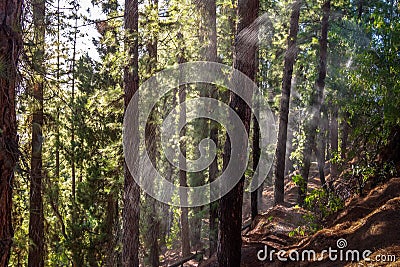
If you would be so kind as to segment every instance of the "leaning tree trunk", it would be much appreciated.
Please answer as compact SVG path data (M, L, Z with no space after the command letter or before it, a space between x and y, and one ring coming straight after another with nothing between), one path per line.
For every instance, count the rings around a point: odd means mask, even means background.
M135 267L139 267L139 221L140 189L138 184L134 181L133 176L138 176L139 148L139 144L136 142L129 148L134 158L135 165L131 173L128 169L125 161L124 168L124 193L123 200L124 204L123 213L123 237L122 260L123 266ZM125 67L124 74L124 87L125 93L124 100L125 110L133 96L138 90L139 86L138 63L138 0L125 0L125 6L124 21L126 34L125 39L125 45L128 58L128 63ZM138 134L139 127L138 124L138 103L134 103L132 112L137 119L133 120L133 133ZM133 139L139 140L139 136Z
M31 243L29 247L28 266L33 267L39 267L44 266L44 218L43 211L42 188L43 175L42 168L42 152L43 138L42 134L43 118L43 95L45 71L44 64L45 21L45 0L36 0L32 2L33 12L33 22L35 27L34 38L35 48L33 56L34 75L33 88L33 95L35 103L33 112L32 127L31 167L30 202L29 236Z
M17 83L17 64L22 42L21 37L20 27L22 7L22 0L1 0L0 3L0 64L3 69L0 78L0 266L7 266L10 255L13 235L11 211L12 205L12 187L14 176L14 170L18 157L18 146L16 117L15 106L15 90Z
M301 0L295 0L293 3L290 22L290 29L288 39L287 41L288 45L287 51L285 55L284 70L282 84L282 94L280 104L279 127L278 140L275 157L276 158L274 186L274 205L283 204L284 200L284 185L286 150L288 121L292 74L297 52L297 35L299 27L299 23L300 9L302 2Z
M240 180L231 191L220 199L219 216L219 242L217 252L219 266L240 266L241 256L241 246L242 242L241 235L242 210L244 179L244 174ZM257 42L246 42L246 38L242 38L236 42L235 51L235 68L242 72L254 81L256 72L256 58ZM238 33L251 25L256 19L258 15L259 5L259 0L239 0L238 7L238 16L239 20L238 29ZM229 107L236 111L243 124L248 134L250 130L251 112L250 107L245 103L243 99L231 92ZM224 147L223 166L225 169L231 156L230 143L228 136ZM251 100L252 92L245 92Z
M319 66L318 77L316 83L316 90L313 95L311 103L312 113L311 121L307 122L305 128L307 136L303 153L303 165L301 171L301 175L304 181L299 185L298 200L298 204L303 206L307 190L308 178L311 160L311 155L312 151L315 146L315 142L317 129L320 119L321 106L323 101L327 64L327 55L328 33L330 10L330 0L324 2L322 7L323 15L321 23L321 30L319 58Z

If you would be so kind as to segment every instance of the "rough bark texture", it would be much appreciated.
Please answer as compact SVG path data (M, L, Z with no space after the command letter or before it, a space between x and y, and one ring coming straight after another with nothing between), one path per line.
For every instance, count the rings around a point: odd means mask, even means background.
M33 62L34 70L36 74L33 83L33 95L35 103L33 113L32 125L31 156L31 171L30 176L31 180L30 189L30 209L29 232L29 236L31 243L29 247L28 266L33 267L39 267L44 266L44 218L43 211L42 188L43 175L42 168L42 152L43 136L42 132L43 120L43 101L44 79L44 72L45 70L43 66L44 56L45 24L45 1L41 0L36 0L32 2L33 10L33 20L35 28L34 36L34 40L36 48L33 55Z
M285 55L283 79L282 82L282 94L280 102L279 125L278 141L275 155L274 182L274 205L282 204L284 201L284 181L285 171L286 149L287 137L288 121L291 85L293 70L297 52L297 35L299 27L299 23L300 9L302 2L301 0L296 0L293 2L290 23L290 29L288 39L287 41L288 45L287 51Z
M13 235L11 211L12 205L12 187L14 176L14 171L15 165L18 159L18 142L16 129L15 96L15 90L17 82L17 64L22 42L21 41L20 24L22 1L18 0L0 0L0 65L4 68L0 76L0 266L7 266L9 258Z
M241 235L242 208L243 196L244 177L243 175L237 185L227 194L221 198L219 210L219 240L217 254L219 266L240 266L241 256L241 246L242 242ZM248 43L245 37L236 41L235 50L235 62L234 67L246 75L253 80L255 79L256 67L256 58L257 42ZM239 0L238 7L238 16L239 20L238 29L238 33L247 27L251 25L258 16L259 0ZM231 92L229 106L236 111L243 123L247 132L249 133L251 117L251 109L242 99ZM227 138L224 149L223 164L225 169L231 156L229 138ZM246 92L251 97L251 92Z
M124 183L124 193L123 200L124 204L123 213L123 241L122 260L123 266L135 267L139 267L139 220L140 188L134 180L132 175L138 175L138 169L139 145L137 141L131 149L135 159L135 169L132 174L128 169L125 162ZM138 41L137 37L138 29L138 0L125 0L125 6L124 21L126 33L125 45L127 50L127 55L129 60L124 71L124 86L125 93L124 100L126 108L133 96L137 91L139 87L138 64ZM134 132L138 134L138 120L134 120ZM134 114L138 117L138 103L134 103ZM138 141L139 136L135 137Z
M301 170L301 174L304 181L299 187L298 204L303 205L307 190L308 177L309 173L312 151L315 146L316 132L320 119L320 114L325 84L327 64L327 55L328 33L330 10L330 0L324 2L322 7L323 15L321 22L321 36L319 42L320 43L319 60L318 75L316 83L316 89L313 95L311 103L312 112L312 116L309 122L307 122L305 128L307 136L303 153L303 165Z

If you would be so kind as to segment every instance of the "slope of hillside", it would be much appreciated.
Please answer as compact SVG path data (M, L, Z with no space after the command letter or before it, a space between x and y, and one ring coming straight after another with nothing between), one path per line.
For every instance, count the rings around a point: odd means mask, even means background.
M364 197L354 197L348 200L344 209L328 218L325 228L310 236L301 238L290 236L291 232L299 226L307 223L304 218L305 211L299 208L278 206L270 209L255 220L252 230L243 235L242 261L241 266L247 267L256 266L339 266L400 266L400 178L393 178L386 183L373 189ZM215 255L210 259L199 266L217 266ZM288 261L281 261L273 250L277 251L282 250L287 253L280 256ZM267 257L263 261L257 259ZM290 254L294 260L289 259ZM363 260L363 252L366 257ZM316 252L314 256L311 251ZM331 248L331 254L328 253Z

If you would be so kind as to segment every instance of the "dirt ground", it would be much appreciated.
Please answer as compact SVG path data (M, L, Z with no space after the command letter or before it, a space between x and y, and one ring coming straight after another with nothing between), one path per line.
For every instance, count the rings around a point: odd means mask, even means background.
M241 266L245 267L260 266L400 266L400 178L393 178L386 183L370 190L365 197L354 196L346 200L345 206L342 210L328 217L324 223L324 228L311 236L296 234L296 230L310 223L305 218L306 211L296 206L297 188L289 175L285 181L285 205L272 207L273 199L273 187L266 187L263 191L263 203L261 207L265 212L258 216L252 224L250 228L242 232L243 243L242 248L242 261ZM304 251L314 250L316 254L315 261L291 261L284 262L277 260L276 256L271 260L261 261L257 258L257 254L260 250L264 250L267 245L268 251L275 250L283 250L288 253L296 251L301 255ZM343 261L331 261L327 253L321 254L324 249L328 250L330 247L339 251L337 244L338 240L345 240L347 246L342 249L343 255L349 250L357 250L360 254L360 262L345 261L347 256L343 257ZM201 263L194 260L188 262L183 266L218 266L216 256L214 254L210 259L204 258ZM320 183L316 169L316 165L311 168L309 183L309 191L320 187ZM179 250L175 251L170 251L166 254L163 266L167 266L180 259ZM250 199L244 198L243 222L249 221ZM372 253L370 257L371 261L362 260L361 253L369 249ZM388 261L376 261L377 255ZM329 172L327 167L326 175L329 181ZM392 256L396 256L396 261L392 262ZM350 253L347 258L351 259Z

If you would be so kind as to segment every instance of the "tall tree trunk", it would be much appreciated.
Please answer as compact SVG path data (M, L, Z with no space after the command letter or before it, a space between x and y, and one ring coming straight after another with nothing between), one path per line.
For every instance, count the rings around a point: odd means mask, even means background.
M278 140L275 157L275 163L274 197L274 205L283 204L284 202L284 184L286 151L288 120L290 98L292 75L297 52L297 35L299 27L299 23L300 9L302 2L301 0L294 0L292 7L289 36L287 41L288 45L287 51L285 55L284 70L282 84L282 94L280 104L279 127Z
M304 181L299 187L298 202L300 205L304 205L304 201L307 191L307 187L309 171L311 160L311 155L312 151L315 146L316 133L320 118L321 106L323 101L327 64L327 55L328 33L330 10L330 0L326 0L322 7L323 15L321 23L321 36L319 41L320 45L318 75L316 83L316 89L313 94L311 104L312 112L312 116L309 122L306 122L305 131L307 136L303 153L303 165L301 170L301 174Z
M181 228L182 256L188 256L190 253L190 236L188 214L188 207L181 207L181 217L180 215L181 223ZM187 157L186 146L187 146L185 138L186 134L186 126L180 132L179 137L180 143L180 147L183 157L179 157L179 180L180 186L187 187L187 172L185 171L186 167L186 155ZM181 64L187 60L184 57L185 51L183 41L183 36L179 31L178 36L178 40L180 44L181 49L179 53L178 59L178 63ZM179 86L179 103L184 103L186 100L186 85ZM181 125L186 125L186 109L183 105L180 110L179 119ZM180 195L180 202L183 204L188 203L188 196L185 192Z
M180 218L181 222L181 232L182 252L182 256L188 256L190 253L190 236L188 216L188 207L181 207L181 214ZM179 161L180 170L179 171L179 180L180 186L187 187L187 174L185 170L183 170L186 166L186 141L181 137L185 137L187 129L183 128L180 133L180 147L184 158L181 158ZM181 103L185 102L186 96L186 89L184 85L179 88L179 102ZM181 108L179 120L184 121L186 120L186 108ZM184 193L180 195L180 199L181 203L187 203L189 197Z
M75 71L76 61L76 48L77 44L78 24L78 3L73 2L74 7L73 8L73 14L75 21L74 32L73 47L73 51L71 69L72 76L71 95L71 103L70 103L72 115L71 122L71 168L72 190L72 198L75 203L76 191L76 183L75 152L75 118L76 114L75 109L75 91L76 75Z
M219 266L240 266L241 256L241 246L242 242L241 235L242 210L243 198L244 174L240 180L231 191L220 199L219 216L219 242L217 252ZM235 48L235 62L234 67L246 75L254 81L256 72L256 58L257 42L249 44L244 40L247 38L243 38L237 41ZM238 16L239 20L238 27L238 33L243 30L254 22L258 15L259 5L259 0L239 0L238 7ZM250 107L245 103L243 99L232 92L229 106L236 111L245 127L248 134L250 130L251 112ZM223 166L225 170L231 155L229 138L228 137L224 147ZM251 92L245 92L251 99Z
M31 156L31 171L30 176L31 180L30 189L30 209L29 232L29 238L32 243L29 245L28 266L33 267L39 267L44 266L44 218L43 211L42 188L43 175L42 168L42 154L43 136L42 132L43 120L43 96L45 72L44 63L45 22L45 0L35 0L32 2L33 12L33 21L35 28L34 36L35 50L33 55L34 69L35 75L33 83L33 95L35 103L33 113L32 125Z
M124 168L124 193L123 200L124 204L123 213L123 237L122 262L123 266L132 267L139 267L139 240L140 190L139 186L132 177L139 175L138 169L139 155L139 145L136 141L130 149L135 163L131 172L129 171L125 161ZM124 89L125 93L124 98L125 110L132 98L139 88L138 59L138 0L125 0L124 24L126 33L125 40L125 45L128 58L128 62L124 70ZM133 120L133 132L138 135L139 127L137 119ZM138 119L138 103L134 103L132 107L134 116ZM138 141L139 136L133 137Z
M72 14L75 21L74 25L72 55L72 61L70 69L71 75L72 73L70 106L71 110L70 127L71 131L70 136L70 142L71 148L70 152L71 174L71 180L72 204L71 221L74 226L78 224L78 214L76 202L76 158L75 151L76 145L75 132L76 115L75 101L76 79L76 61L78 29L78 16L79 4L76 0L72 2ZM81 233L77 227L72 227L72 261L75 266L79 266L83 264L83 255L81 249L80 242L79 237L80 239Z
M147 244L149 247L149 264L154 267L158 267L160 263L159 258L159 246L158 239L160 224L157 208L157 203L155 199L147 194L146 195L146 206L149 211L147 215L148 231L146 236ZM159 139L158 137L157 110L154 109L150 116L146 126L146 145L150 159L153 165L157 167L157 143ZM147 49L149 54L149 59L147 71L149 75L153 75L157 68L158 46L158 35L153 35L147 45ZM151 11L155 13L157 17L153 17L149 18L158 22L158 0L150 0Z
M14 170L19 154L18 147L17 130L15 106L15 89L17 85L17 63L22 44L20 27L22 7L22 0L2 0L0 3L0 13L2 18L0 26L0 63L3 69L0 78L0 176L0 266L7 266L9 258L13 235L11 211L12 207L12 187L14 176Z
M217 62L217 40L216 17L216 0L205 0L203 1L197 1L196 5L200 12L199 26L200 30L199 37L199 41L202 45L200 49L200 59L206 61L213 62ZM201 245L201 233L203 212L204 206L200 207L195 207L192 209L193 215L191 218L191 238L192 246ZM211 125L206 119L202 119L195 122L198 134L194 136L195 140L195 144L206 138L210 137ZM192 186L200 186L205 184L206 180L206 172L198 172L191 175L190 184ZM201 84L197 86L200 90L200 97L210 97L210 94L217 90L212 84ZM195 152L195 157L200 157L200 151L196 149ZM210 181L215 179L215 177L208 177ZM210 169L207 173L210 174Z
M173 212L171 208L168 204L161 204L162 208L162 213L161 222L160 229L161 227L160 242L160 247L166 246L171 233L171 227L173 220ZM177 106L177 102L178 88L174 88L172 98L169 102L169 98L165 98L162 108L161 116L163 119L167 113L168 115L168 106L173 107ZM174 177L177 176L175 171L176 169L170 161L168 161L167 170L166 180L174 184ZM172 120L176 121L176 115L171 115L175 118Z
M202 16L204 21L205 35L204 37L206 46L204 48L204 61L217 62L217 38L216 15L216 0L205 0L203 3ZM214 202L209 205L210 210L209 219L209 234L210 256L217 250L218 228L218 223L217 219L218 215L218 202ZM209 183L210 183L216 180L218 173L218 155L216 155L208 170L209 178ZM218 148L218 125L216 122L210 121L210 125L209 134L210 138ZM216 86L208 85L205 89L210 98L218 99L218 90Z

